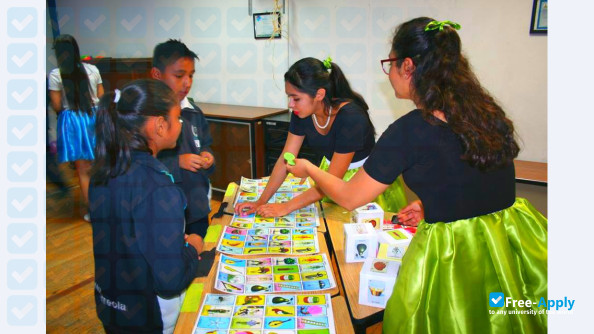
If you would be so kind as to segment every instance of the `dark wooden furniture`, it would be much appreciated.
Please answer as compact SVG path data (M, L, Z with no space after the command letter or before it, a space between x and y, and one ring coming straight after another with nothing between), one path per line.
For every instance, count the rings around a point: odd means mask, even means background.
M213 143L211 147L214 153L217 168L210 178L214 190L224 191L230 182L240 182L242 176L250 178L259 178L266 175L264 163L265 151L263 125L264 118L280 114L287 113L287 110L272 108L203 103L198 103L209 123Z
M282 152L288 135L290 119L289 112L278 115L264 118L264 136L265 154L264 158L265 162L265 167L264 171L265 175L270 175L276 163ZM307 159L315 165L319 165L323 157L308 146L305 140L298 155L299 158Z
M108 57L104 58L97 58L87 62L94 65L98 68L101 75L105 91L109 91L117 88L120 89L127 83L133 80L145 78L150 78L150 72L152 65L152 58L115 58Z

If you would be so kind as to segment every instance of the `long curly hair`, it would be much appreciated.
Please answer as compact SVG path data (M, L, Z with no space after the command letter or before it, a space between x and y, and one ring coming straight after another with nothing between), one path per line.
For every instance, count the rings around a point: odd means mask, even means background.
M392 50L399 59L396 64L399 68L405 58L411 58L415 66L411 82L414 102L421 108L424 119L433 124L437 123L432 115L434 110L442 111L445 115L448 125L461 140L464 150L461 159L482 170L491 170L508 164L518 155L519 147L515 139L513 123L494 99L482 86L473 72L467 59L461 52L461 41L455 29L447 25L440 29L425 31L425 26L434 19L426 17L420 17L404 23L396 28L392 44Z

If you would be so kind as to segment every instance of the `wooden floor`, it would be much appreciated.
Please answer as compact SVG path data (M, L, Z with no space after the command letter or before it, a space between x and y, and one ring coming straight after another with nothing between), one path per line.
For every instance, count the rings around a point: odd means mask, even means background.
M96 315L93 291L93 282L94 264L93 260L91 224L86 222L81 218L87 210L83 207L78 184L78 180L73 171L66 163L59 167L65 178L69 190L64 192L54 185L48 182L46 208L47 219L46 236L46 321L48 333L103 333L102 326ZM212 210L218 210L220 203L220 196L215 195L211 204ZM367 333L382 333L381 323L367 329Z

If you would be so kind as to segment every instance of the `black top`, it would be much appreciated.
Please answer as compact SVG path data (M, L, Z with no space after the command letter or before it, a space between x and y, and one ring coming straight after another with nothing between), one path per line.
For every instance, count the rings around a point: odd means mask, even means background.
M320 134L315 127L313 120L313 116L302 119L291 113L289 132L295 135L301 136L305 136L306 143L314 150L320 153L330 161L334 153L347 153L356 152L351 162L356 162L368 157L374 145L375 140L372 126L365 112L360 106L352 102L343 106L337 114L329 132L325 135Z
M363 166L365 170L373 179L384 184L390 184L402 173L405 182L417 195L423 204L425 212L425 221L429 223L440 222L447 222L474 217L498 211L511 206L515 200L515 173L513 163L495 171L483 172L460 159L463 153L463 146L458 136L443 122L435 119L439 125L433 125L423 119L420 110L414 110L396 121L382 134L369 158Z
M89 192L90 213L92 225L95 272L95 298L98 316L107 329L131 332L162 332L163 322L157 295L166 298L177 296L193 281L198 265L198 255L194 247L184 245L184 215L185 197L181 190L172 182L172 178L165 166L147 152L132 152L132 164L126 173L111 179L104 185L91 185Z
M207 216L210 212L210 201L208 197L210 187L209 176L214 172L215 168L214 164L208 169L200 169L196 172L194 172L184 169L179 166L179 155L188 153L199 154L203 151L207 151L212 154L211 146L213 141L209 129L209 125L201 109L190 101L194 108L185 108L181 110L181 115L183 119L182 129L175 148L161 151L158 155L159 160L164 163L171 172L174 177L175 183L182 188L187 199L188 203L186 211L186 223L191 224Z

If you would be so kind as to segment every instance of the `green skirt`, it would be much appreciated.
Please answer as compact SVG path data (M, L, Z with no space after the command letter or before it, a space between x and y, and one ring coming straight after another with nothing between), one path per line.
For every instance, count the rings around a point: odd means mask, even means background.
M418 227L417 232L405 254L395 287L384 313L383 333L398 333L547 333L546 307L538 307L538 302L542 298L547 299L547 220L526 199L518 198L511 207L494 213L448 223L427 224L423 221ZM530 300L537 303L530 308L517 307L518 311L531 312L535 314L509 314L510 311L516 310L511 303L506 307L491 307L489 303L491 291L504 293L503 301L510 297L514 300ZM498 310L506 310L508 314L498 314Z
M394 183L393 183L381 194L374 200L386 212L391 212L396 213L408 204L403 183L402 176L399 176ZM356 168L349 168L343 177L343 181L349 181L361 167ZM324 156L319 168L324 171L328 171L330 161ZM325 196L322 200L324 202L334 203L329 197Z

